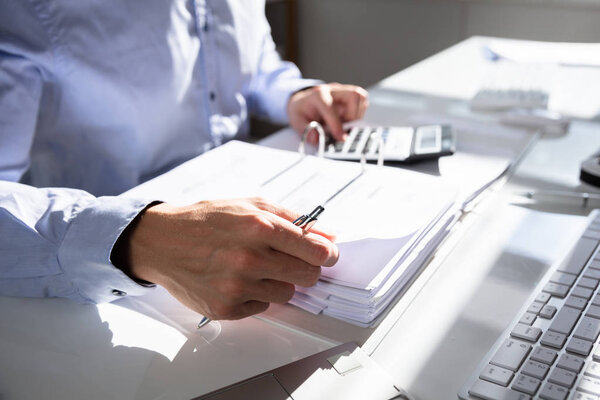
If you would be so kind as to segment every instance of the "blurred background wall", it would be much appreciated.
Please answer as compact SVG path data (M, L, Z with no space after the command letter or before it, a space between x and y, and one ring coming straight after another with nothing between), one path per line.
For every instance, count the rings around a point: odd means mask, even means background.
M267 0L267 12L276 38L285 56L297 62L305 76L321 78L327 81L351 82L364 86L368 86L391 74L409 66L453 44L473 35L480 35L555 41L569 41L600 42L600 0Z

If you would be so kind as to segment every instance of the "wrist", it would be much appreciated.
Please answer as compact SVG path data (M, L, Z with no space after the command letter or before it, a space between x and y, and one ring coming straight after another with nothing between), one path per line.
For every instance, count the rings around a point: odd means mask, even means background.
M121 233L114 245L110 257L111 263L117 268L124 272L125 274L137 283L143 286L153 286L155 281L143 276L139 274L139 272L134 270L134 265L132 253L132 239L142 220L152 208L154 208L163 203L157 201L148 205L129 223Z

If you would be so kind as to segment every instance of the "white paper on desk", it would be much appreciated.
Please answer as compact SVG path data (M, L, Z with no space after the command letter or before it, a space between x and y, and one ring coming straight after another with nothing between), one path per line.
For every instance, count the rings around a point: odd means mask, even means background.
M555 42L525 41L515 41L503 40L501 41L492 41L486 45L487 49L494 55L499 58L520 63L536 63L553 64L565 66L586 67L600 67L600 43L577 43Z

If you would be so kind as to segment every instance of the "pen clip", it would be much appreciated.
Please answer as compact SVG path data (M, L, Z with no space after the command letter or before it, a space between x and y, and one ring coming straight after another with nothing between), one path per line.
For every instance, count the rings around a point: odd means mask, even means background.
M294 220L293 224L301 228L306 231L310 229L316 222L319 215L324 211L324 207L318 205L313 211L307 215L302 215L295 220Z
M297 219L293 221L293 224L297 226L301 226L309 217L308 215L301 215L301 216L297 218Z

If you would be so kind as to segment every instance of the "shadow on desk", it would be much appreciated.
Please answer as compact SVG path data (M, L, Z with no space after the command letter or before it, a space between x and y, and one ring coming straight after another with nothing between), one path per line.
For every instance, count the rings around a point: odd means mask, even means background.
M584 207L581 199L567 199L563 198L539 200L532 200L515 193L511 202L513 205L530 210L571 215L588 215L590 211L594 208L600 207L600 202L591 202ZM513 176L511 183L516 186L521 186L525 188L529 188L544 187L543 191L572 192L585 192L590 191L590 186L583 184L573 187L527 177L519 176ZM597 189L592 189L592 191L597 191Z
M161 287L152 293L139 298L125 298L114 303L95 305L81 305L65 299L40 299L0 297L0 396L2 400L43 398L48 399L190 399L276 367L332 347L332 343L318 340L274 326L267 327L259 318L249 318L238 321L214 321L201 329L196 329L200 315L189 310L174 299Z

